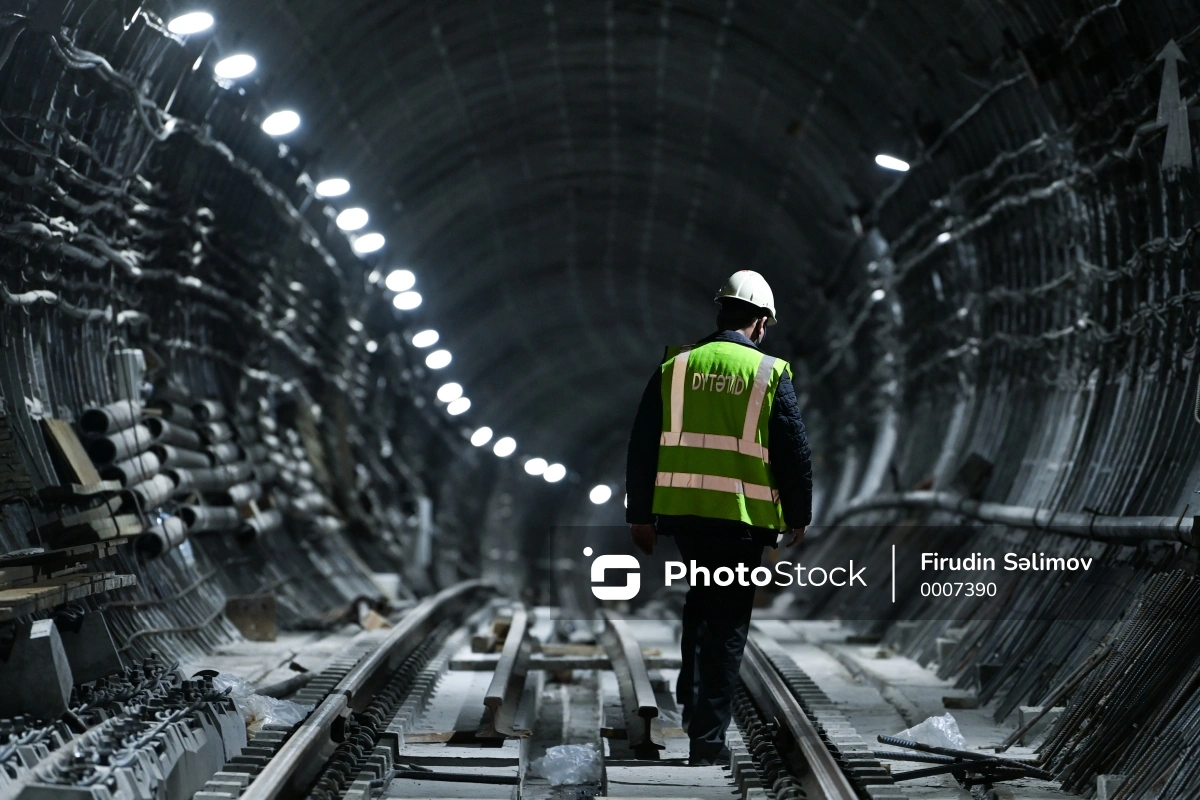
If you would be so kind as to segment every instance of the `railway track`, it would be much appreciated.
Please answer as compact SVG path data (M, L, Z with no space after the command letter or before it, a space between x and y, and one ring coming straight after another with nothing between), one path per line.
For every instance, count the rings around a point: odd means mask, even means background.
M686 766L687 745L663 670L678 664L638 638L637 623L604 611L597 623L597 645L553 643L553 620L535 620L528 610L493 597L485 585L468 581L428 599L410 611L374 650L341 660L332 676L320 675L299 698L315 704L305 720L289 730L265 729L207 785L195 800L364 800L381 797L556 797L619 796L628 783L694 782L698 796L739 794L745 798L897 798L904 797L845 720L771 639L755 634L747 649L731 738L732 764L709 768ZM589 748L598 771L564 795L533 763L550 749L563 744Z
M87 779L92 800L177 800L175 786L191 787L185 794L195 800L369 800L376 798L551 798L638 795L667 784L691 797L784 800L799 798L886 800L905 797L870 749L817 686L771 638L755 632L747 646L729 737L731 764L708 767L687 766L688 745L671 692L675 631L669 623L625 619L605 610L592 625L590 642L557 642L558 621L499 598L483 582L461 583L413 606L382 639L350 647L290 697L309 712L295 725L266 725L249 739L224 736L225 757L181 759L150 768L143 754L101 742L88 755L87 735L70 743L60 729L45 761L76 766L34 769L46 784L0 793L0 800L47 800L48 780L65 789L76 772ZM203 716L202 701L222 703L208 687L215 674L200 675L173 689L167 672L159 669L155 691L171 701L177 728L188 714ZM543 759L564 745L587 757L591 770L575 776L569 789L558 785ZM148 751L163 751L162 744L144 736L140 744ZM85 766L97 759L106 766L98 772Z

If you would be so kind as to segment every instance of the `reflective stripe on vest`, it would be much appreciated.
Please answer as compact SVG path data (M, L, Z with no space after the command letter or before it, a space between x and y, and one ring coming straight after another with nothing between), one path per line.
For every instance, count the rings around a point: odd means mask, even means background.
M656 486L679 488L695 488L741 495L751 499L779 503L778 491L768 486L746 482L733 478L693 473L671 472L658 472L656 478Z
M674 359L670 403L670 425L669 430L674 436L677 443L683 422L685 380L690 350L693 348L689 346L682 349Z
M738 452L759 458L769 464L769 450L757 442L756 437L762 404L770 384L773 367L777 359L771 356L764 356L759 364L749 398L741 439L728 435L682 432L685 380L690 347L682 349L674 360L671 390L670 429L660 435L660 446L677 446Z

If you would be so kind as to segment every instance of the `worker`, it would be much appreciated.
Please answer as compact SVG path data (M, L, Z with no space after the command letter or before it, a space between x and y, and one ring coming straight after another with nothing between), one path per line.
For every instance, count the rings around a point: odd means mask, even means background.
M650 556L659 534L673 536L683 560L713 572L719 567L760 567L764 546L776 547L781 533L789 533L788 546L799 544L811 519L812 481L810 450L787 363L760 351L767 327L777 323L773 293L763 276L744 269L732 275L714 298L720 306L715 333L690 346L669 348L642 395L629 441L626 472L627 518L636 547ZM754 601L755 586L704 584L702 574L687 592L682 620L681 665L676 694L690 743L689 765L728 764L730 756L725 740Z

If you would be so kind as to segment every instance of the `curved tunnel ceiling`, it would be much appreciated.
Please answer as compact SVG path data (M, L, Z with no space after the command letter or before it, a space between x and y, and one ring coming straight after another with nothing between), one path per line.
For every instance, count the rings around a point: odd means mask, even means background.
M736 268L755 268L772 280L781 309L773 347L786 356L822 349L831 312L812 287L833 280L857 238L850 219L899 178L872 163L877 151L914 159L922 147L915 124L947 125L1018 67L999 59L1000 26L986 4L880 2L490 2L416 3L275 0L253 4L226 2L221 9L220 50L254 52L260 63L257 91L267 106L299 110L305 126L287 142L307 157L314 177L345 175L355 186L343 204L363 203L390 242L383 264L413 267L426 301L416 317L440 329L456 360L450 371L476 403L469 417L516 436L524 450L571 462L606 456L622 442L641 388L661 345L695 339L710 329L712 291Z

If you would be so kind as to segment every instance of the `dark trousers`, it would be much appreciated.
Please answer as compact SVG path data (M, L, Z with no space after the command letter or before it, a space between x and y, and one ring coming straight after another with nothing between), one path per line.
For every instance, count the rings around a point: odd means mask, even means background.
M733 695L748 634L755 591L755 586L739 587L736 578L730 586L720 587L712 580L706 588L701 578L687 592L682 620L681 669L677 686L677 703L691 709L689 731L691 755L714 756L725 744L725 735L731 720ZM690 534L682 532L674 536L690 575L690 562L708 569L710 576L720 567L735 568L740 562L749 570L761 565L763 546L730 535L710 534Z

